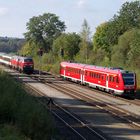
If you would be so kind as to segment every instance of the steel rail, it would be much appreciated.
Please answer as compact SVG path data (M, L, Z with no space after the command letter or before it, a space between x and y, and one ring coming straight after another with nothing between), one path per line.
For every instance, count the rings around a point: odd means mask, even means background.
M79 128L88 129L88 131L92 131L89 133L93 133L93 135L97 135L95 136L99 137L100 140L105 140L109 139L105 137L97 132L87 125L82 121L75 116L67 110L62 107L53 101L53 105L58 108L64 112L69 116L79 123L80 124L82 125L80 126L84 126ZM78 132L75 128L70 125L72 124L70 124L54 111L53 111L52 107L51 109L45 104L48 102L43 103L39 98L41 104L42 104L54 114L52 115L54 115L60 120L67 126L82 139L85 140L87 140L87 138ZM43 93L36 89L26 83L24 83L25 86L31 90L37 94L35 95L39 95L45 97L45 95L48 99L48 96L47 96ZM29 90L28 91L29 93Z

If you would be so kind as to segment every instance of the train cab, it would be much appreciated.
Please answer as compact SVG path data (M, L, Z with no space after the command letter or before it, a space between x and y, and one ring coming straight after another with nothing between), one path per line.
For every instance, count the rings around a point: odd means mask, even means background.
M22 72L29 73L33 73L34 69L34 65L33 60L31 57L20 57L19 62L19 71Z

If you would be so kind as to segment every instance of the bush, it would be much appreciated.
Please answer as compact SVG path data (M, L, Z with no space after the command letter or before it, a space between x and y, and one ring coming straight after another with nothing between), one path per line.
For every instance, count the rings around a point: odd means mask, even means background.
M0 139L5 140L30 140L30 139L21 134L15 126L9 125L0 125Z
M0 102L0 121L12 124L11 123L17 126L24 134L32 139L37 140L41 139L42 140L51 139L51 137L55 135L55 129L54 129L52 120L49 113L47 112L45 108L36 101L35 98L27 94L26 93L22 87L22 85L21 84L16 82L5 73L4 72L0 72L0 97L1 95Z

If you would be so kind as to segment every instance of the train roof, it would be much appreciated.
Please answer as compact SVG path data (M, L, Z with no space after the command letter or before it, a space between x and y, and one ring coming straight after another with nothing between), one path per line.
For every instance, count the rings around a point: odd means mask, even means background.
M12 55L11 54L1 53L0 52L0 56L4 57L2 58L7 58L11 59L12 57Z
M69 66L78 68L82 68L85 67L86 64L77 63L69 62L61 62L61 66L65 66L63 67Z
M14 55L13 58L15 59L19 58L17 59L32 59L32 57L29 57L25 56L27 57L21 56Z
M93 65L84 64L78 63L65 62L61 62L61 65L65 66L63 67L69 66L77 68L82 68L87 70L92 71L92 70L104 73L111 73L115 74L124 73L132 73L134 72L124 70L120 67L105 67Z
M26 57L20 56L20 59L32 59L32 57Z
M117 68L113 69L115 68L110 67L106 67L91 65L87 65L83 68L85 69L98 71L106 73L114 73L115 74L119 73L124 72L124 70Z

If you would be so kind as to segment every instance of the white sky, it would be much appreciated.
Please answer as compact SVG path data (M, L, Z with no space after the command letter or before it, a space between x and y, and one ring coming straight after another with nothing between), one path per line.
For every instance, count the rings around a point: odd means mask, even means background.
M51 13L55 14L60 17L60 20L65 22L65 23L67 27L66 32L75 32L79 33L81 30L84 19L86 19L90 27L92 35L95 31L97 26L106 21L107 21L112 18L114 14L117 14L123 3L127 1L131 2L133 0L0 0L0 36L15 37L23 37L23 33L27 32L26 28L26 24L29 20L31 18L34 16L42 15L45 13Z

